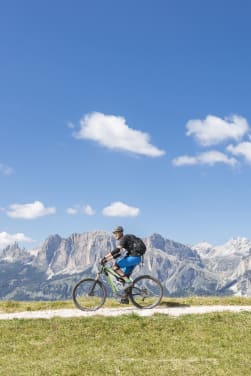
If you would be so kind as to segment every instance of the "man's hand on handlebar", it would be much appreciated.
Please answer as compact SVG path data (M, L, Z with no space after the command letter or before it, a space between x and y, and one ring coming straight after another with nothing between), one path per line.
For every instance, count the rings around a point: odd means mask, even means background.
M106 264L107 260L106 257L102 257L104 258L100 259L100 261L99 261L102 266Z

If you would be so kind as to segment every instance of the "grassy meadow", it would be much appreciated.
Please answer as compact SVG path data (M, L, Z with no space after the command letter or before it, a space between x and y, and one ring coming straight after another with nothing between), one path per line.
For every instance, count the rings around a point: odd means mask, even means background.
M93 376L119 375L128 376L154 375L163 376L176 375L180 376L189 375L213 376L218 375L251 376L251 313L246 312L236 313L213 313L202 315L189 315L175 318L160 314L149 317L141 317L135 314L116 317L105 317L99 316L98 316L66 319L61 318L28 320L14 320L0 321L1 340L0 345L0 376ZM251 303L249 299L239 300L235 298L195 298L163 299L162 306L225 304L239 304L243 305ZM66 308L73 308L72 302L28 302L1 302L0 311L5 311ZM107 306L116 304L108 301Z

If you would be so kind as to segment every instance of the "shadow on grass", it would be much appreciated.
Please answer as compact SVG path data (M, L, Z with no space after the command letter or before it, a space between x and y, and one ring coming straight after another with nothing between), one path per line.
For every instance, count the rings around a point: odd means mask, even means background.
M161 301L159 305L159 306L168 308L175 307L188 307L191 305L179 303L178 302L168 301Z

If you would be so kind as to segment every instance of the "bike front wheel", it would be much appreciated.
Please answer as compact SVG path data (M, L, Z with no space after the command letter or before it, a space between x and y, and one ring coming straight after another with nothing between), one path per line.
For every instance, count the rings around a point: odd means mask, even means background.
M94 311L100 308L104 304L106 297L106 291L105 287L101 281L91 278L87 278L79 281L75 286L73 290L73 301L76 307L84 311Z
M142 275L134 280L133 285L130 291L129 296L132 302L137 308L146 309L150 309L156 307L160 302L162 298L163 294L163 288L160 282L155 278L151 276L146 275Z

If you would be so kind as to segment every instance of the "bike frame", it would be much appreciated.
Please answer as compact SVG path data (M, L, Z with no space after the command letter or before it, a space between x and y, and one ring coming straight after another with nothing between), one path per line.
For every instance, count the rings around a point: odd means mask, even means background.
M97 274L96 280L99 280L100 276L100 275L104 274L107 281L111 289L113 294L118 294L118 291L116 286L112 278L113 275L118 282L122 282L123 280L122 278L118 276L118 275L112 268L108 266L102 265L100 269Z

